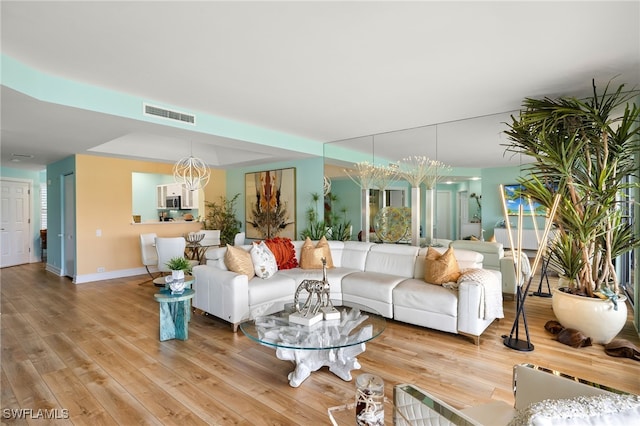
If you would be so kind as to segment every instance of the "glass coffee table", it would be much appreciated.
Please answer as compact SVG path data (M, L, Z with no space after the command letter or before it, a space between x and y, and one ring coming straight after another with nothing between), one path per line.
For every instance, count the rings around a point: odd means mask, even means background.
M289 322L289 315L295 312L293 303L285 305L285 309L269 314L252 315L253 319L240 324L240 328L245 335L258 343L276 348L277 359L293 361L295 368L288 376L291 387L297 387L313 372L327 365L331 372L346 381L352 380L351 371L360 368L356 356L366 351L365 343L380 335L386 327L385 319L371 308L347 302L334 302L334 306L340 313L340 319L324 320L310 326L302 325Z

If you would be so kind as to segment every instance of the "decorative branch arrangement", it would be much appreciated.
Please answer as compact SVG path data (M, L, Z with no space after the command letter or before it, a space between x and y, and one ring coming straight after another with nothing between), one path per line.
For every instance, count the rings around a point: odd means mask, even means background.
M397 163L397 172L399 176L409 182L415 188L419 187L424 182L427 189L434 189L439 180L443 177L444 173L448 173L452 168L437 160L432 160L425 156L410 156L402 160Z
M344 173L355 183L363 189L368 189L372 188L376 177L376 166L366 161L353 164L356 170L355 174L352 170L343 169Z

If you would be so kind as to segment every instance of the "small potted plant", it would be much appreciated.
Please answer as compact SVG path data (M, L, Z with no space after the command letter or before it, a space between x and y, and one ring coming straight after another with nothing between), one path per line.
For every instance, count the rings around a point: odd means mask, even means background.
M183 280L185 273L190 273L192 268L191 264L187 258L177 256L179 257L174 257L169 260L166 265L172 272L172 278L175 280Z

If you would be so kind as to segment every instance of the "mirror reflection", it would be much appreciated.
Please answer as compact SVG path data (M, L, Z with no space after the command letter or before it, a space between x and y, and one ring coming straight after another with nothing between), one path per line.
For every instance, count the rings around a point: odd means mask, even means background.
M409 215L412 207L412 187L406 180L399 179L389 188L381 189L372 184L367 193L348 176L357 174L357 163L365 162L378 166L393 166L412 156L423 156L450 166L450 170L442 171L431 194L424 182L415 196L419 200L419 217L417 230L411 229L398 241L411 243L416 231L420 245L437 244L437 239L482 239L487 228L493 233L494 226L501 217L496 191L490 190L499 183L514 180L522 166L520 158L509 158L504 155L503 132L510 113L505 113L455 122L420 127L325 143L324 148L325 176L331 180L331 193L337 195L349 212L354 231L352 237L364 240L364 230L367 226L371 242L381 240L374 224L381 221L375 218L386 208L404 208L404 214ZM471 147L475 147L474 140L482 147L482 155L476 155ZM483 208L483 200L490 200L492 207L487 214ZM483 184L482 173L489 173L489 183ZM490 194L484 195L485 188ZM502 177L502 167L506 170ZM497 169L497 177L492 176Z

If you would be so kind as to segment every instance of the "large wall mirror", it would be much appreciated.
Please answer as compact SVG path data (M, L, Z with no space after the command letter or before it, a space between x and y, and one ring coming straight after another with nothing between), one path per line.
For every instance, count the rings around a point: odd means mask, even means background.
M417 232L421 245L437 243L438 239L446 240L483 237L483 213L484 191L491 190L492 204L496 204L494 182L486 189L482 180L483 172L488 169L520 167L522 160L505 155L504 146L505 140L504 131L512 113L505 113L452 122L418 127L344 140L329 142L324 145L325 176L330 180L332 198L347 211L354 230L352 239L364 239L364 229L369 225L370 240L380 240L376 226L396 226L388 221L380 220L381 212L385 207L404 208L404 214L410 216L414 197L420 199L418 224L397 242L411 243ZM383 190L372 185L367 194L349 175L358 176L357 164L362 162L388 166L413 156L424 156L448 166L438 171L438 183L430 193L423 183L418 194L412 193L410 184L405 180L399 179ZM496 219L490 216L492 229Z

